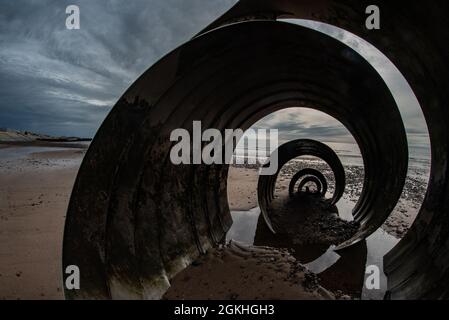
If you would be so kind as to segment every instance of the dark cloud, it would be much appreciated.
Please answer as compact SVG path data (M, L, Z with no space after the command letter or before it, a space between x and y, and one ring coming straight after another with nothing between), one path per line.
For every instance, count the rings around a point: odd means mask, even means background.
M164 55L193 36L232 6L238 0L134 0L130 1L116 0L11 0L0 2L0 127L5 127L61 135L93 136L103 119L117 100L139 75ZM397 70L386 61L384 56L372 49L369 45L338 28L314 22L300 21L303 25L317 29L346 43L362 54L367 60L376 65L394 94L411 137L425 143L426 127L418 104L406 82ZM282 140L298 137L319 138L326 141L353 141L348 131L339 123L330 117L304 111L291 110L267 116L257 126L279 128ZM81 13L81 30L69 30L65 29L66 7L71 4L79 5Z
M107 1L75 0L66 1L60 0L0 1L0 126L53 134L92 136L112 106L135 79L162 56L190 38L232 6L237 0L139 0L127 1L111 0ZM81 30L69 30L65 29L66 7L71 4L79 5L81 15Z

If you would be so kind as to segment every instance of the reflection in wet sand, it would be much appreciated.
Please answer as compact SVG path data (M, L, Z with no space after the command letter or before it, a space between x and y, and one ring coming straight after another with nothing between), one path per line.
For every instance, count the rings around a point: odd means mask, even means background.
M231 211L234 223L227 235L227 241L232 239L246 244L279 248L287 248L294 257L311 271L318 274L322 286L334 292L336 296L345 295L358 299L382 299L386 289L386 278L383 272L382 260L385 253L389 251L399 240L380 229L366 240L351 248L336 252L332 249L341 239L348 235L340 230L351 230L350 225L344 224L352 221L351 211L354 203L343 198L336 207L329 208L326 213L333 222L337 221L337 230L334 223L326 224L327 216L322 217L323 207L317 206L315 202L321 200L302 198L300 203L296 202L289 206L284 204L283 209L275 212L284 212L277 218L273 218L274 223L277 223L277 230L282 230L274 234L269 231L265 224L258 208L247 211ZM365 270L367 265L376 265L380 271L380 289L369 290L364 286L366 277ZM333 219L335 214L339 215L338 221ZM314 207L320 209L314 211Z

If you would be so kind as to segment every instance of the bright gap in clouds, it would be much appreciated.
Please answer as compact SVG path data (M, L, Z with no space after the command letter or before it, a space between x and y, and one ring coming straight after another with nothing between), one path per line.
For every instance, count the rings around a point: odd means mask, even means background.
M360 166L362 162L360 150L354 138L346 127L340 122L331 116L323 112L317 110L301 107L291 107L274 112L261 119L252 126L251 129L278 129L278 145L281 145L289 141L297 139L311 139L323 142L329 146L340 155L342 161L347 164L351 163L355 160ZM247 146L245 144L245 139L242 138L236 147L238 152L243 152ZM247 134L247 139L252 139ZM249 150L250 155L252 150Z

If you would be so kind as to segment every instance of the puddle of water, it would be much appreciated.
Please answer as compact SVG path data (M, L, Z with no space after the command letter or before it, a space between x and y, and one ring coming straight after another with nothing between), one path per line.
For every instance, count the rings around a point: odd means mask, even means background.
M340 218L347 221L353 221L353 218L352 211L355 205L355 203L343 197L338 201L336 205L339 215Z
M336 263L340 258L340 254L339 256L334 250L333 252L333 247L329 247L325 253L315 260L309 263L305 264L305 268L306 267L311 271L318 274L326 270Z
M10 160L23 159L34 153L38 153L56 151L62 151L67 150L67 148L47 147L38 147L28 146L24 147L20 146L22 147L11 147L0 149L0 160Z
M383 299L386 291L387 283L387 279L383 271L383 256L395 246L399 240L380 229L366 239L366 261L365 268L370 265L374 265L378 267L380 272L380 289L375 289L369 290L363 285L361 298L364 300ZM234 222L226 237L227 242L232 239L253 246L260 212L260 208L256 207L248 211L232 211L231 214ZM333 247L329 247L321 256L305 265L309 270L317 274L331 269L339 261L344 264L340 255L333 251ZM352 221L352 209L355 204L347 199L341 199L337 205L341 219ZM365 274L363 283L365 284L366 279L369 275Z
M232 211L231 214L233 221L232 227L228 232L226 236L226 241L234 240L243 243L253 246L260 212L259 206L248 211Z
M387 278L383 271L383 256L393 248L400 240L384 231L383 229L379 229L366 239L367 245L367 256L366 267L373 265L377 266L380 271L380 289L376 289L368 290L364 285L362 291L362 299L367 300L376 300L383 299L386 292L387 284ZM339 214L342 219L349 221L353 221L352 210L355 206L355 202L342 198L336 205L339 211ZM365 274L365 280L369 275Z
M400 240L389 234L382 229L379 229L366 239L368 248L367 261L366 266L373 265L377 266L380 271L380 289L376 290L377 289L368 290L364 285L362 292L362 299L367 300L376 300L383 299L386 292L387 284L387 278L383 271L383 256L393 248ZM370 276L365 274L365 282L367 276Z
M0 148L0 168L3 169L19 168L20 170L24 168L20 161L24 161L36 154L44 154L47 152L74 151L83 149L63 147L53 146L55 147L29 146L14 146L6 148ZM40 169L51 169L55 167L70 167L79 166L82 160L82 156L78 157L59 158L47 157L44 156L41 158L34 160L33 164L37 165L38 163Z

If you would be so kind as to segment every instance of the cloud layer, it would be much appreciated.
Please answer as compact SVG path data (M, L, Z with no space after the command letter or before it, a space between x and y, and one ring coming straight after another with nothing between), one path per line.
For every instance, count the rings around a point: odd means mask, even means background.
M93 136L104 118L116 101L138 76L165 54L187 40L232 6L238 0L139 0L127 1L115 0L103 1L81 0L17 0L0 2L0 126L58 135ZM421 111L405 80L385 57L367 44L342 30L321 24L300 21L303 25L320 30L346 43L358 51L377 67L391 88L400 108L413 141L427 143L426 130ZM302 137L316 138L325 141L353 142L346 129L334 119L316 111L294 108L270 115L258 123L258 127L278 128L283 139ZM66 15L65 10L69 4L79 5L81 15L81 30L67 30L65 26Z
M5 127L61 135L93 136L105 116L120 96L135 79L162 56L190 38L232 6L237 0L140 0L126 1L112 0L108 1L74 0L68 1L54 0L0 1L0 127ZM80 7L81 30L67 30L65 26L66 15L65 10L71 3Z

